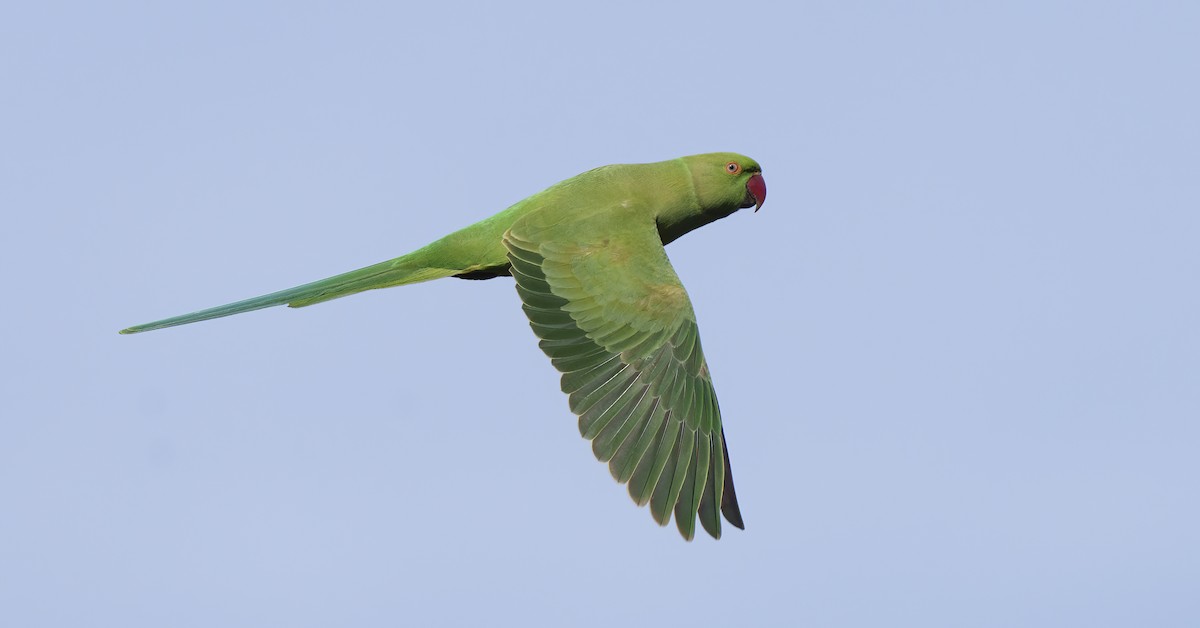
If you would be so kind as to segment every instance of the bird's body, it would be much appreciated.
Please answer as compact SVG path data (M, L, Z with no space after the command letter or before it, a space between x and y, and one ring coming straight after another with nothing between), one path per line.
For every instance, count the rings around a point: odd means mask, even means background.
M581 432L639 504L650 503L653 517L665 526L673 509L680 532L690 540L697 514L708 533L720 538L718 506L732 524L742 527L729 470L719 413L700 346L690 303L662 247L691 230L751 205L760 205L766 194L758 163L735 153L713 153L648 164L603 166L558 183L494 215L393 260L282 291L122 330L123 334L143 332L285 304L301 307L363 291L450 277L478 279L513 275L525 310L545 352L564 375L562 385L580 419Z

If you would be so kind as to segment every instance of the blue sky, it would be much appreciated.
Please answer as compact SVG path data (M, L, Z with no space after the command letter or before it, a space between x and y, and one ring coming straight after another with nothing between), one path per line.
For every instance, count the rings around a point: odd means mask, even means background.
M7 289L0 433L0 624L13 626L644 625L1196 626L1199 622L1200 334L1200 10L1186 3L612 3L566 4L62 3L11 3L0 10L0 207L0 274ZM746 530L687 543L634 506L581 438L508 280L437 282L361 295L302 310L275 309L127 338L118 328L279 289L396 256L591 167L719 150L741 151L761 162L771 195L760 213L741 212L674 242L668 251L693 300L724 415Z

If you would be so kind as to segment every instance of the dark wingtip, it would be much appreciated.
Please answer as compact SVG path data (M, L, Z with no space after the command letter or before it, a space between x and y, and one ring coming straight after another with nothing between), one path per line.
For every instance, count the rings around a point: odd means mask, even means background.
M721 512L728 522L739 529L744 530L745 528L735 492L728 452L723 427L721 436L725 471L724 487L721 499Z
M734 495L733 497L732 484L727 484L725 493L731 496L729 500L722 499L723 503L721 509L722 514L729 523L740 530L745 530L744 522Z

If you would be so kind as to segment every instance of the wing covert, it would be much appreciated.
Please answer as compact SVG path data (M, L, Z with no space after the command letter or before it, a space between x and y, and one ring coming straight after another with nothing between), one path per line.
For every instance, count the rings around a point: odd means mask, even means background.
M593 452L619 482L627 484L630 495L638 505L650 504L651 514L660 525L666 525L673 513L679 531L688 541L694 536L696 518L713 538L721 537L720 511L735 527L743 527L732 483L718 404L702 352L691 302L669 262L653 220L632 212L616 211L569 216L545 211L527 215L503 235L523 308L543 350L562 374L561 385L583 436L592 442Z

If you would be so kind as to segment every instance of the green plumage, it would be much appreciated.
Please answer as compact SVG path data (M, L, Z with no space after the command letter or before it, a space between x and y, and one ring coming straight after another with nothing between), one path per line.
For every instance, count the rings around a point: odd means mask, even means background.
M368 290L449 277L480 279L511 275L539 345L562 375L561 386L597 459L608 463L613 477L625 484L637 505L649 504L653 519L665 526L673 514L680 533L689 540L694 536L696 519L713 538L721 537L721 513L733 526L743 527L731 477L720 412L702 351L691 303L662 247L686 232L751 205L760 205L766 193L758 163L733 153L715 153L650 164L605 166L563 181L495 215L396 259L286 290L121 330L126 335L281 305L301 307Z

